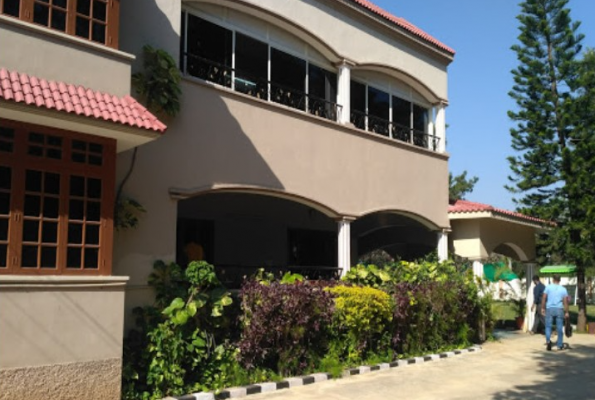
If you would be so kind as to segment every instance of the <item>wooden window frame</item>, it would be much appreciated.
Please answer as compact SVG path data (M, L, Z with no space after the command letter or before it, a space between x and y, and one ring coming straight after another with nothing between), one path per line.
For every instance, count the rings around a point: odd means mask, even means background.
M106 33L104 45L116 49L119 47L119 26L120 0L106 0L107 4L106 13ZM94 43L101 44L101 42L93 41L89 38L86 39L76 35L77 0L68 0L66 11L66 31L57 30L72 36L85 40L91 41ZM20 0L19 20L38 25L34 21L34 15L33 11L36 0ZM0 0L0 13L2 9L5 0ZM49 26L41 25L49 29L54 29ZM47 7L52 7L51 1ZM1 13L3 15L11 15Z
M11 168L12 183L10 193L7 266L0 269L0 275L12 274L37 275L110 275L112 266L113 242L113 222L115 187L116 140L112 139L0 119L0 126L15 130L13 153L0 152L0 165ZM25 178L27 169L60 174L60 185L56 268L29 267L22 267L23 228L24 220ZM87 247L98 249L97 268L67 268L67 252L69 247L81 247L84 251L86 243L76 244L68 243L68 225L70 220L68 210L70 198L69 183L71 176L101 179L102 183L99 201L101 208L98 224L94 222L90 225L99 225L99 244ZM57 160L28 154L29 143L28 138L30 132L61 137L63 141L62 160ZM72 161L72 140L103 145L102 165L98 166ZM43 212L39 212L43 220Z

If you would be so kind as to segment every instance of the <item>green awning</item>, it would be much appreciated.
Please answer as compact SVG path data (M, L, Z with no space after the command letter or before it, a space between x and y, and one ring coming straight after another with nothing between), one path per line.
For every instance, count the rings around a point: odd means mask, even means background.
M576 271L576 266L574 265L553 265L551 266L545 266L540 269L540 273L545 274L574 274Z

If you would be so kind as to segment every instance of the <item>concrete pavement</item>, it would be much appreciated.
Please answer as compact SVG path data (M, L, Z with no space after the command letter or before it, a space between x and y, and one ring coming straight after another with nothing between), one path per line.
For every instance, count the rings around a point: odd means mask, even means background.
M360 400L395 399L442 399L446 400L477 399L503 400L508 399L595 399L595 335L577 334L564 342L571 348L563 351L546 351L544 335L531 335L516 332L503 335L498 341L485 343L481 352L462 355L456 357L382 371L273 392L247 396L248 400L309 400L320 399L339 400L356 399Z

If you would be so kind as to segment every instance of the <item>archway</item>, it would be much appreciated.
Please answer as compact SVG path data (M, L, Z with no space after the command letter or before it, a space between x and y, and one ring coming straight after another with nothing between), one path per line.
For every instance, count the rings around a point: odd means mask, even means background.
M260 268L273 272L291 271L300 273L311 278L329 278L338 276L337 259L337 226L335 220L314 207L314 202L288 195L281 197L266 193L235 191L211 191L179 201L178 206L176 259L179 264L185 265L194 259L203 259L215 266L219 276L228 287L239 287L244 276L252 275Z

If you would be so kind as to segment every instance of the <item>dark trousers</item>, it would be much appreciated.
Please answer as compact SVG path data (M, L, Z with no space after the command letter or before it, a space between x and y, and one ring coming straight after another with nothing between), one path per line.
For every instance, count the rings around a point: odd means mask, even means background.
M537 304L535 312L535 316L532 329L530 330L534 333L537 333L540 325L545 328L545 316L541 313L539 304L538 306Z

